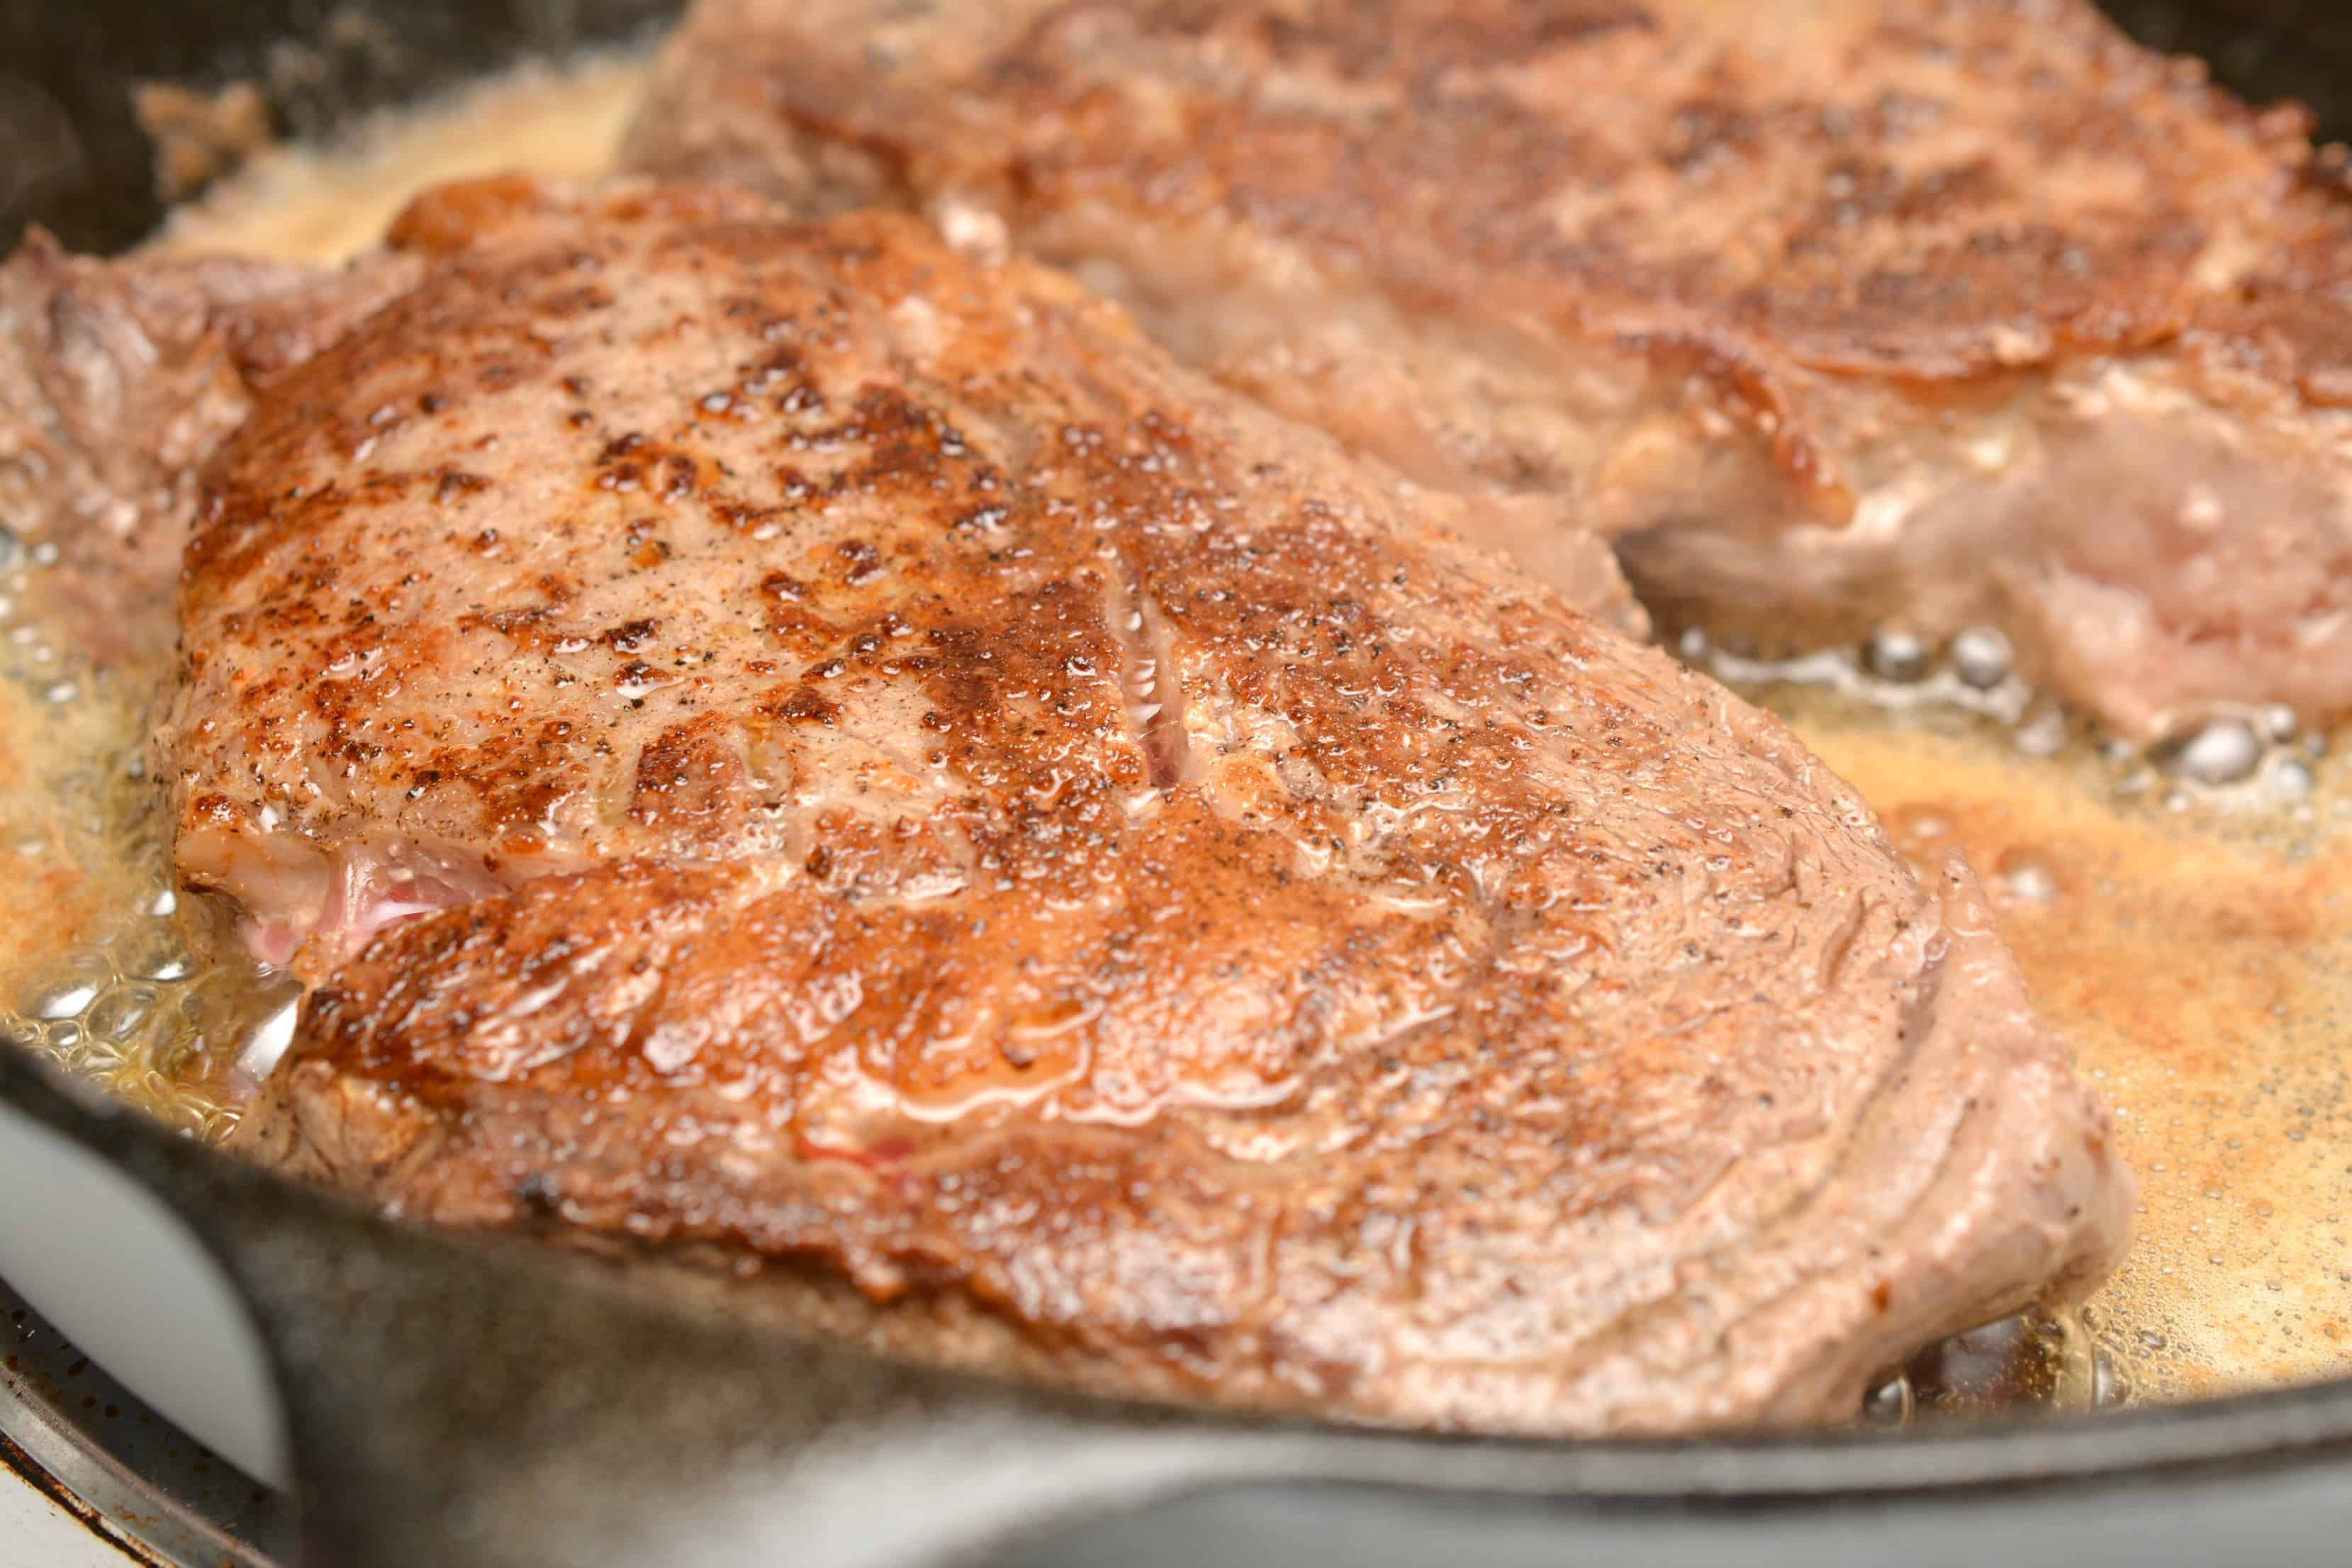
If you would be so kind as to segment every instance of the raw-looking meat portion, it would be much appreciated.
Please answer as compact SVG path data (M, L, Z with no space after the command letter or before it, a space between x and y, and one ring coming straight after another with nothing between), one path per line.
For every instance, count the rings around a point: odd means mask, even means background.
M404 282L408 263L376 258L344 274L230 258L110 260L68 255L38 229L0 268L0 522L26 544L55 548L60 570L50 584L75 601L60 618L95 655L112 659L167 650L173 629L169 603L196 496L195 469L250 408L249 382L301 360Z
M1857 0L1790 6L1685 0L1060 0L908 6L893 0L701 0L670 45L624 153L635 168L746 182L813 212L876 203L921 208L962 244L1017 244L1129 303L1148 331L1192 363L1435 486L1523 493L1618 538L1626 569L1653 611L1788 646L1895 624L1933 639L1976 621L2004 626L2034 672L2123 733L2153 739L2212 712L2283 700L2316 721L2352 710L2352 257L2344 164L2315 158L2298 110L2251 111L2189 67L2134 47L2084 0Z
M1870 1374L1945 1331L2094 1286L2124 1245L2132 1194L2100 1109L2034 1012L1961 866L1923 889L1859 800L1774 721L1461 538L1459 509L1180 367L1069 279L1021 259L974 260L898 214L798 222L743 195L645 185L580 195L511 182L428 195L393 236L425 276L339 344L273 381L210 468L183 601L189 680L174 731L183 864L308 935L294 963L315 980L289 1053L247 1123L260 1156L432 1222L536 1229L751 1276L734 1289L904 1352L1104 1388L1397 1422L1533 1432L1653 1431L1845 1417Z

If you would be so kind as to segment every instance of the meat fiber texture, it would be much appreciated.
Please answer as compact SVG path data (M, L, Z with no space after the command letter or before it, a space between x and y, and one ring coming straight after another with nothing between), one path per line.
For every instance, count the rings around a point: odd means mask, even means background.
M1018 258L977 258L890 213L799 222L744 194L653 184L578 194L518 180L446 188L411 209L377 265L411 268L408 286L310 357L272 373L204 471L180 608L187 675L166 742L184 874L230 897L311 986L289 1052L246 1124L253 1154L435 1224L554 1234L726 1279L726 1293L899 1352L1129 1394L1443 1427L1537 1433L1660 1432L1849 1417L1869 1376L1942 1333L2095 1286L2124 1247L2133 1195L2101 1109L2035 1013L1964 866L1918 881L1859 799L1773 721L1463 538L1485 505L1419 486L1180 366L1069 278Z
M2342 162L2315 156L2299 110L2251 111L2185 63L2137 48L2083 0L1851 0L1789 6L1696 0L1186 0L904 6L892 0L701 0L668 47L624 155L640 170L739 180L815 212L878 203L922 209L961 244L1015 244L1129 304L1147 331L1193 363L1434 486L1532 500L1561 529L1611 533L1643 599L1664 618L1787 647L1897 626L1933 641L1973 623L2003 627L2026 668L2116 733L2151 741L2215 715L2281 701L2317 722L2352 711L2352 257ZM1542 574L1542 520L1515 536Z

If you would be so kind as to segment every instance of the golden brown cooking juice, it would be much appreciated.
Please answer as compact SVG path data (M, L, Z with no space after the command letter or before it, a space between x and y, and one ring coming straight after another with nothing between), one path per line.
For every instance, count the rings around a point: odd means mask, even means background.
M2281 752L2282 781L2260 774L2221 791L2172 784L2137 761L2111 760L2085 743L2046 758L2020 752L2007 728L1946 710L1892 712L1851 697L1783 689L1761 693L1877 808L1898 841L1926 858L1958 844L1984 877L2038 1005L2073 1043L2079 1064L2116 1110L2119 1147L2140 1181L2134 1248L2091 1309L2095 1333L2144 1398L2201 1395L2352 1373L2352 1233L2344 1222L2352 1180L2352 794L2342 758Z
M1958 845L1985 877L2033 990L2117 1113L2119 1143L2142 1183L2134 1252L2084 1317L2011 1321L1937 1346L1913 1365L1917 1394L1930 1408L2196 1395L2352 1373L2352 1255L2338 1194L2352 1186L2352 785L2344 759L2299 737L2281 738L2246 781L2216 790L2182 785L2144 758L2106 755L2011 681L1971 687L1943 668L1878 681L1835 657L1776 669L1692 648L1692 657L1783 714L1924 860ZM175 898L141 740L164 672L87 670L39 616L41 563L12 556L0 572L0 898L16 917L0 928L0 994L8 1019L81 1069L207 1135L234 1124L235 1066L257 1034L282 1027L288 991ZM581 176L604 167L643 74L638 61L608 57L563 72L540 68L380 126L341 150L277 150L174 221L156 243L331 263L368 244L413 190L436 180L516 165ZM1893 1384L1881 1412L1900 1419L1911 1392Z

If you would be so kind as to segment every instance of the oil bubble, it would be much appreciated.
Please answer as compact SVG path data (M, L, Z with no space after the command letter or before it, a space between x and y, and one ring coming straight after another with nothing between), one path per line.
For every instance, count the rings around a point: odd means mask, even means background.
M2210 721L2171 750L2168 761L2176 774L2196 783L2210 785L2231 784L2251 777L2260 763L2265 748L2262 739L2246 721L2231 718Z
M1872 673L1882 679L1897 682L1909 682L1920 679L1927 671L1929 661L1928 647L1919 637L1898 629L1883 629L1872 636L1865 651L1865 663Z
M1948 657L1954 670L1964 683L1978 689L1988 689L1998 685L2009 676L2013 661L2013 652L2007 637L1998 630L1990 627L1969 627L1959 632L1949 645Z

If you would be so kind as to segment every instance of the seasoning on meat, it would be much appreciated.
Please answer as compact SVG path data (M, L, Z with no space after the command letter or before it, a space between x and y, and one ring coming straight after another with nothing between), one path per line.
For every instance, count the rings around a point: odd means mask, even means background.
M1963 867L1922 888L1859 800L1771 720L1459 537L1461 508L1181 369L1067 278L1019 259L976 260L892 214L798 223L747 196L664 185L580 195L507 181L428 195L393 236L422 276L338 343L270 380L209 468L182 604L188 679L171 731L184 869L240 899L315 983L288 1058L248 1122L255 1152L414 1216L462 1226L523 1226L755 1276L731 1291L896 1350L1100 1388L1434 1426L1538 1432L1645 1431L1843 1418L1873 1373L1943 1332L2094 1286L2124 1246L2132 1196L2100 1109L2034 1012Z

